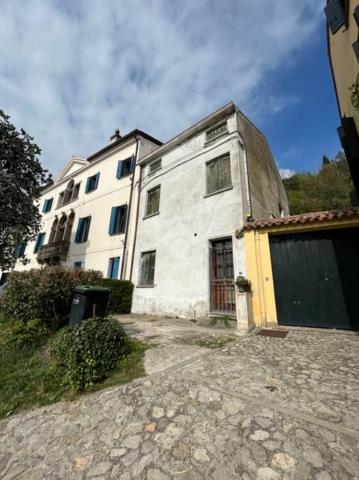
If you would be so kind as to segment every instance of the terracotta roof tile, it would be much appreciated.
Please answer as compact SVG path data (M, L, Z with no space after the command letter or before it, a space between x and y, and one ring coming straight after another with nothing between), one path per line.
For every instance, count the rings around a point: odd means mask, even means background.
M282 226L287 225L303 224L310 223L328 221L346 218L359 217L359 207L351 207L349 208L335 210L318 212L306 213L298 215L294 215L285 217L281 217L259 220L248 222L244 225L243 230L249 230Z

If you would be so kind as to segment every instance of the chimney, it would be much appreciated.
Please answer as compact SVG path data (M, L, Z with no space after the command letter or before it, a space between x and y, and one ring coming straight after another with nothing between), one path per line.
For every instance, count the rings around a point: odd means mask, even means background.
M112 143L120 139L121 138L120 131L119 129L116 129L114 134L110 137L110 143Z

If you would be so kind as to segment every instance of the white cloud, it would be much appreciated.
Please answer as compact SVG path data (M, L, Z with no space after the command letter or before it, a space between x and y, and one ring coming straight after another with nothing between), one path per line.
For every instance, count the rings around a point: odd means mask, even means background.
M9 114L18 127L23 127L32 135L43 150L43 163L57 174L72 154L89 155L104 145L117 126L124 133L137 127L165 141L195 121L232 99L257 123L265 114L278 112L299 100L288 91L278 96L266 92L266 76L281 70L299 51L312 42L322 20L323 2L288 0L225 0L218 2L211 0L107 0L103 2L95 0L28 0L3 0L0 21L0 106Z
M284 169L280 168L279 171L280 175L282 179L286 179L291 177L297 173L293 170L289 169Z

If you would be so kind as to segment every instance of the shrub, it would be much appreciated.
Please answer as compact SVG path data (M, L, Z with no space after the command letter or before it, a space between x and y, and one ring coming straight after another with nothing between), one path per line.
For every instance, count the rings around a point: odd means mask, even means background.
M96 271L88 270L72 269L61 266L49 266L38 269L32 269L27 271L10 273L9 284L1 303L1 306L6 316L14 318L25 323L35 319L39 320L52 330L54 330L67 323L71 307L71 300L74 286L83 284L96 283L101 277L101 273Z
M122 327L114 319L94 318L82 322L74 328L65 327L61 333L52 348L53 354L61 366L63 366L65 371L65 382L72 388L76 390L83 390L90 385L107 377L109 372L115 368L120 358L124 356L128 351L128 346L127 337Z
M3 326L1 334L1 342L5 347L9 347L16 350L23 347L34 346L40 346L45 342L48 332L43 323L38 320L32 320L26 323L19 321L14 321L8 322Z
M124 280L118 280L102 278L99 282L96 282L97 285L103 287L110 289L111 293L110 294L108 309L111 313L121 314L130 313L132 305L132 298L134 286L130 281Z

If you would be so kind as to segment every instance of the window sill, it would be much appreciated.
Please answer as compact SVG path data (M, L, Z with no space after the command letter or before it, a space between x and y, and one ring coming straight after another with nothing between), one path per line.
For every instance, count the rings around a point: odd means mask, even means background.
M160 214L160 212L158 212L148 215L144 216L143 219L144 220L148 218L150 218L156 216Z
M153 288L157 285L154 284L152 285L136 285L136 288Z
M117 233L112 233L108 235L112 237L114 236L118 236L123 235L126 233L124 232L115 232Z
M231 185L231 186L223 188L223 189L215 191L216 192L212 192L204 195L204 198L206 198L223 192L233 189L233 185Z

